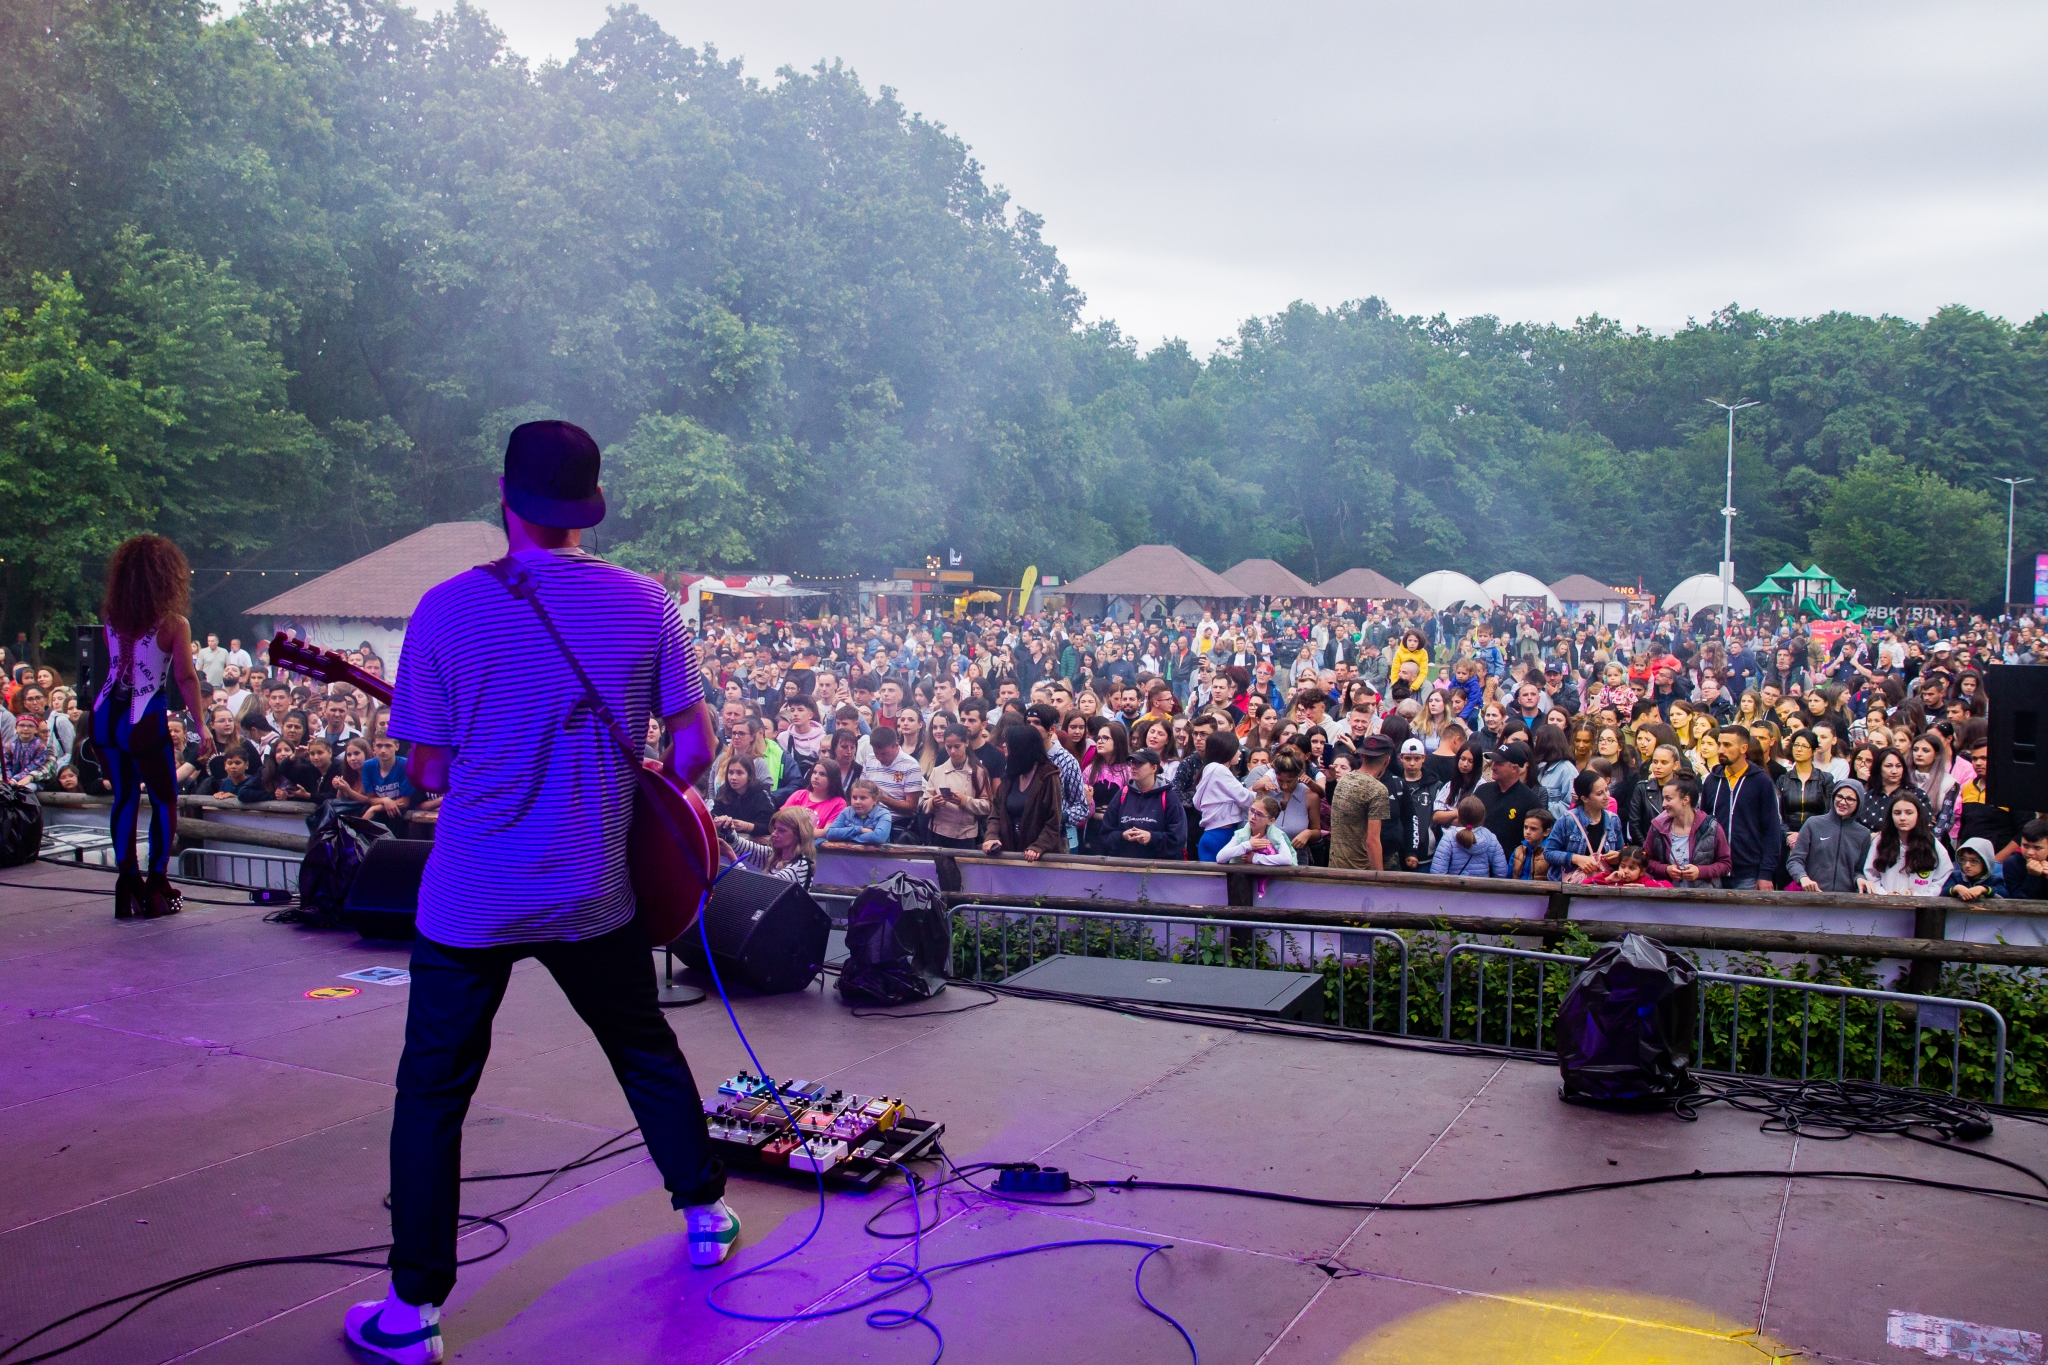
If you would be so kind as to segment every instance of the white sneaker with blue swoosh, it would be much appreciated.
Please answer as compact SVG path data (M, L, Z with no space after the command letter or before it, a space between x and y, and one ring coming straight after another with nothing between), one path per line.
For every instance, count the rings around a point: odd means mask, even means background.
M351 1342L379 1356L403 1365L436 1365L444 1359L438 1305L411 1305L398 1298L394 1290L384 1299L355 1304L345 1315L345 1333Z
M741 1229L740 1218L722 1198L711 1204L688 1206L686 1216L689 1258L693 1266L709 1268L722 1263L736 1247Z

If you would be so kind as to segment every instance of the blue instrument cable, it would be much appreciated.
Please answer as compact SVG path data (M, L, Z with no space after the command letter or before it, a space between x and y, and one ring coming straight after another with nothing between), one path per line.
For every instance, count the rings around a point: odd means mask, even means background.
M915 1323L932 1333L936 1350L927 1365L938 1365L946 1350L942 1330L926 1315L936 1296L931 1275L1042 1252L1090 1246L1121 1246L1143 1250L1134 1272L1134 1287L1142 1306L1174 1328L1189 1349L1194 1365L1200 1365L1199 1351L1185 1327L1147 1297L1142 1285L1143 1270L1153 1257L1171 1248L1171 1244L1120 1238L1085 1238L1044 1242L929 1266L922 1265L923 1216L918 1197L926 1187L917 1175L900 1162L890 1162L905 1176L913 1212L911 1257L907 1263L892 1256L868 1268L864 1277L883 1288L846 1305L787 1313L755 1313L721 1304L718 1296L730 1286L769 1269L804 1250L822 1229L827 1206L822 1170L813 1171L819 1201L812 1226L796 1244L756 1266L741 1270L714 1284L705 1299L714 1312L736 1320L780 1324L819 1320L867 1309L864 1321L876 1330L896 1330ZM741 866L737 861L718 875L700 903L698 925L705 961L727 1016L749 1059L792 1131L800 1131L779 1087L757 1055L738 1020L714 961L704 911L717 884ZM878 1307L914 1284L923 1294L916 1307ZM955 1166L956 1176L931 1188L936 1192L956 1178L978 1188Z

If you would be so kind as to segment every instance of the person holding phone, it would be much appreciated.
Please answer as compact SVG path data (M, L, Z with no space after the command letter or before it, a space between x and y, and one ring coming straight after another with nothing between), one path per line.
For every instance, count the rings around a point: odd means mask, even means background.
M1727 874L1731 859L1727 838L1711 815L1697 809L1698 782L1688 773L1678 772L1663 786L1664 810L1652 822L1645 849L1649 857L1649 875L1682 888L1710 887Z

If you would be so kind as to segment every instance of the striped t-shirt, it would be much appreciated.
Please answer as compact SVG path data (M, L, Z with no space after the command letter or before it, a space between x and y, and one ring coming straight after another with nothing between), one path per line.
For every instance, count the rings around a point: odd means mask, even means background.
M631 758L588 708L582 686L530 607L482 570L473 569L431 588L408 623L388 732L409 742L454 746L455 756L419 898L418 930L432 942L461 947L585 939L619 928L635 913L625 854L636 789ZM649 716L672 716L703 699L695 655L679 610L658 582L575 550L526 552L519 556L545 609L630 737L644 737Z

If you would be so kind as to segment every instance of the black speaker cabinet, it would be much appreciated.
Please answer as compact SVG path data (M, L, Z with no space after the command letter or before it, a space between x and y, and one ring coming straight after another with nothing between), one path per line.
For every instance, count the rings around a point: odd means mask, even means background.
M417 903L427 858L433 847L432 841L382 838L369 845L344 907L346 921L366 939L408 940L415 937Z
M2048 716L2048 665L1991 665L1983 671L1989 710L1989 767L1987 775L1987 796L1990 804L2018 811L2048 811Z
M98 692L109 671L109 659L104 630L100 625L74 625L74 641L77 675L76 694L83 709L90 710L97 698Z
M800 991L816 979L824 963L831 920L805 889L791 882L740 868L720 878L705 910L702 932L695 926L672 945L677 955L700 970L705 968L704 940L707 936L719 977L728 987L739 985L762 995Z

